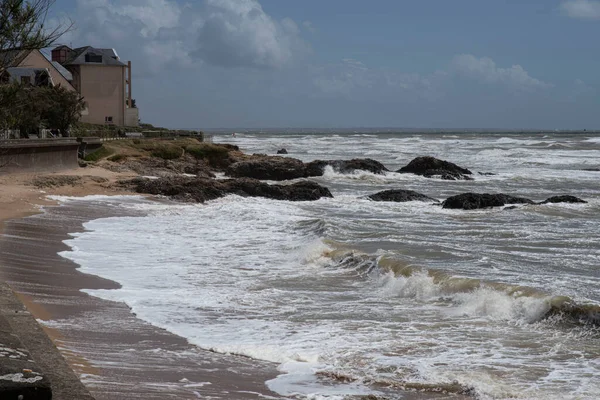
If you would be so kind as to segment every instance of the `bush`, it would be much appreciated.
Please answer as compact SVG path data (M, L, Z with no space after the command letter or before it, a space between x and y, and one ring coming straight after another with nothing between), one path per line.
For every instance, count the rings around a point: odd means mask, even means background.
M215 161L227 157L228 153L228 149L224 147L211 144L203 144L205 145L193 146L188 146L186 149L187 153L191 155L197 159L207 159L210 161Z
M109 161L114 162L118 162L123 160L127 158L126 157L124 154L116 154L108 158Z
M114 152L110 150L103 146L101 148L94 152L89 154L84 157L84 160L87 161L95 162L103 158L105 158L109 156Z
M153 149L151 153L153 157L161 158L165 160L171 160L180 158L183 154L183 149L179 147L168 145L163 145L161 146L157 146Z

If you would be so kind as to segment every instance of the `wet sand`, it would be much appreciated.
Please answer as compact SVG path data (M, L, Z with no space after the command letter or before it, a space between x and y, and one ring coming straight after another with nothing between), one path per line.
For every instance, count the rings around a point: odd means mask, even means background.
M186 340L137 319L125 304L103 300L83 293L80 289L115 289L119 287L115 282L80 273L74 263L61 257L57 253L69 248L61 242L69 237L68 233L82 231L84 222L93 219L123 214L123 210L97 205L90 207L85 203L74 202L68 206L50 207L45 213L6 222L0 246L0 262L3 277L35 316L43 321L47 331L95 399L159 399L174 398L183 399L206 398L225 399L280 398L267 389L264 382L278 375L275 365L240 357L223 355L201 350L189 344Z

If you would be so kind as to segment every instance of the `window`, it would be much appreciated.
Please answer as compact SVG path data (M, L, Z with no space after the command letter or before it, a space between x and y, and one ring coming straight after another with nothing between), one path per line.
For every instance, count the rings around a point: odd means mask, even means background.
M89 53L85 55L85 62L88 63L101 63L103 62L102 55L100 55L92 53Z
M31 83L31 77L29 76L22 76L21 79L21 83L24 85L30 85Z
M113 122L113 117L111 116L106 116L105 119L105 123L110 124L114 123Z

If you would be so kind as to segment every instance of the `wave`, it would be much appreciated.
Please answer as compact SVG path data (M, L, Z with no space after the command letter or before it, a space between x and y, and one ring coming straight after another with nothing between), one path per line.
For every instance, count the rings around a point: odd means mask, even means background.
M453 312L458 315L485 316L496 319L528 323L548 321L558 326L580 326L596 329L600 329L600 304L581 304L566 296L554 296L534 288L484 280L474 278L453 276L444 271L428 269L386 256L369 255L350 250L327 250L326 257L330 258L327 267L352 271L363 277L374 277L380 280L389 295L445 303L454 307Z
M413 175L395 173L397 172L388 171L381 174L377 174L363 170L357 170L347 173L341 173L330 166L326 166L322 178L329 181L337 181L341 180L352 181L359 181L363 183L383 184L401 181L413 181L417 178Z

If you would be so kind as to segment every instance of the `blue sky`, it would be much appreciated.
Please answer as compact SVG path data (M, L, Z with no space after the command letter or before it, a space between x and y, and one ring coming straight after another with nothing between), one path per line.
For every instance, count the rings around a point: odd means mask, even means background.
M61 39L66 44L116 48L122 59L134 62L134 95L140 107L142 120L164 126L185 128L246 127L379 127L387 126L427 128L600 129L600 0L531 0L519 1L463 0L369 0L202 0L196 1L152 0L57 0L52 17L55 21L67 16L76 23L76 29Z

